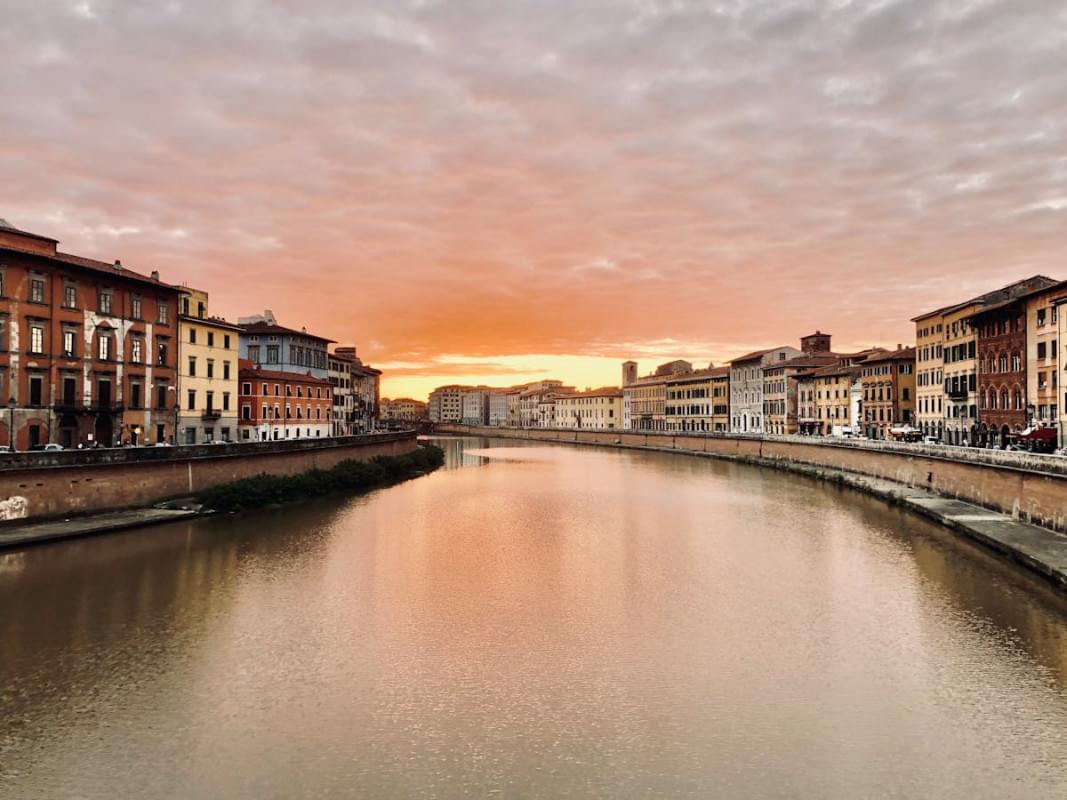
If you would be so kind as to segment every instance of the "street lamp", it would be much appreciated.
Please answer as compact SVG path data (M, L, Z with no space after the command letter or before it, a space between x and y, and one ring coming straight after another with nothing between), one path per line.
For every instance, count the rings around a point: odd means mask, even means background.
M8 400L7 404L9 412L9 444L11 452L16 452L16 442L14 420L14 411L17 404L15 399L12 395Z

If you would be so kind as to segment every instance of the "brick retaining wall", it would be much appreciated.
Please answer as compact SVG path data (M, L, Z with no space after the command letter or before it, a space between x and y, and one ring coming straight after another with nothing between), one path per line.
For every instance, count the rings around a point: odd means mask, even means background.
M259 474L296 474L314 468L327 469L346 459L367 460L379 455L397 455L415 450L417 443L414 431L379 435L317 440L300 440L226 445L11 454L0 465L0 521L58 518L90 513L148 506L166 499L191 495L209 486Z

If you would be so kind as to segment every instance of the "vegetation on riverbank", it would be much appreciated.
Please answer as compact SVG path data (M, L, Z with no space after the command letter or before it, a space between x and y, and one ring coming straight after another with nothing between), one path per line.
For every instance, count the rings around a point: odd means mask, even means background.
M367 461L346 460L327 470L315 469L295 475L278 475L264 474L210 487L199 494L197 499L208 511L229 512L261 508L339 492L362 492L400 482L435 470L444 463L444 450L432 445L421 444L415 451L398 456L379 456Z

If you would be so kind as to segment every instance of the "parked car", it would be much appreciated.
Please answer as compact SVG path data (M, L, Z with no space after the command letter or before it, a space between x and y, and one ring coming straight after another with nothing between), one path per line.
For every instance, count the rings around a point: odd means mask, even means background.
M29 450L34 451L60 451L65 450L63 446L57 443L45 443L32 446Z
M11 453L12 451L10 446L2 445L0 445L0 453Z

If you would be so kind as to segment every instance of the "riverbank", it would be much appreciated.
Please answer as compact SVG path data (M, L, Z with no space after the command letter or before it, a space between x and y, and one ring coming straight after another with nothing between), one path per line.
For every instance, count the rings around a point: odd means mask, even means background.
M443 465L444 455L440 449L431 445L421 445L416 450L397 456L379 456L367 462L352 460L343 461L328 470L314 469L295 475L260 475L211 487L196 497L148 508L137 508L50 521L0 527L0 550L18 548L47 542L157 525L210 514L259 510L322 496L345 493L359 494L392 485L427 474Z
M441 449L431 445L420 445L416 450L396 456L379 456L368 461L345 460L328 469L314 469L295 475L279 475L263 474L209 487L198 495L197 500L205 511L224 513L261 509L301 500L343 492L362 492L391 485L426 474L444 465L444 455Z
M641 434L638 441L631 435L601 434L595 437L561 436L559 431L518 430L493 428L466 429L461 426L439 427L442 434L507 438L675 453L728 460L783 470L830 482L872 495L936 521L955 533L1040 576L1062 592L1067 594L1067 535L1033 523L1021 517L1017 503L1009 513L941 494L936 489L910 482L783 457L776 449L774 457L761 457L758 450L731 454L720 447L698 449L692 446L677 446L678 437ZM913 464L911 469L898 471L897 475L910 476L915 472ZM809 449L819 444L804 443ZM690 445L694 437L684 437Z

